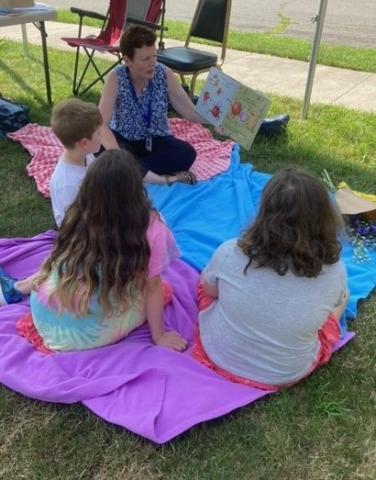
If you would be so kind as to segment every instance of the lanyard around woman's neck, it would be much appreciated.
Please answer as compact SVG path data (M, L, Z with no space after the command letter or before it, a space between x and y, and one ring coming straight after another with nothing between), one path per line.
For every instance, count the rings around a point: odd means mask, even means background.
M152 101L153 85L152 80L149 80L147 88L147 92L149 93L149 100L147 105L146 112L144 109L137 94L132 80L130 71L128 70L129 81L131 93L135 103L137 106L141 115L145 126L147 131L147 136L145 140L145 147L147 151L152 151L152 137L150 129L151 125L152 111Z

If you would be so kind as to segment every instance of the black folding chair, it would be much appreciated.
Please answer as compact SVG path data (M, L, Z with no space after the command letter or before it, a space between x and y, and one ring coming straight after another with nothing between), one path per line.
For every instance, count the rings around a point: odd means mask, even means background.
M225 59L227 44L230 14L231 10L231 0L199 0L184 47L160 48L157 53L157 57L158 61L164 64L180 75L182 80L183 85L186 85L184 75L192 75L189 91L191 96L193 96L197 76L201 73L207 71L213 66L221 66ZM220 60L218 63L218 56L208 51L195 49L189 47L191 37L196 37L205 40L213 41L219 43L222 47Z

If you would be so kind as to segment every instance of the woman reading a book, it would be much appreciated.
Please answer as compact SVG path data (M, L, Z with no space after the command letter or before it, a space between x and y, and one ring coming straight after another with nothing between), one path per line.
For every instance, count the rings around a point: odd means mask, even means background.
M195 159L197 153L190 144L174 137L170 130L167 116L169 102L182 117L192 122L207 123L194 109L194 105L170 69L156 61L156 34L145 26L131 26L124 33L120 42L120 46L124 62L113 70L106 79L99 106L104 122L102 140L103 145L106 149L115 148L123 148L131 151L139 162L145 182L168 185L178 182L194 185L197 181L195 175L189 170Z

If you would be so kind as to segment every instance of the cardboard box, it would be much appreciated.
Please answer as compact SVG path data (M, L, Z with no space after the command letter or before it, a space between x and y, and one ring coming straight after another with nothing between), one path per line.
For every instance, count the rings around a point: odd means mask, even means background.
M21 8L30 7L34 6L34 0L0 0L0 8Z
M368 220L376 221L376 203L367 200L362 198L349 188L346 186L338 189L335 194L335 198L338 206L341 213L347 215L356 215L360 214Z

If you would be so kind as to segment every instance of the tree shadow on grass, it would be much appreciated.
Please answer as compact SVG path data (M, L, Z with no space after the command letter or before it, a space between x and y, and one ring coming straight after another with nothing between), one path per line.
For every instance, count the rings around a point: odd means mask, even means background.
M25 95L32 95L39 103L45 107L48 107L48 103L45 98L39 95L38 91L31 87L29 83L27 83L27 79L22 76L13 69L11 68L5 63L0 59L0 69L10 76L13 80L23 91Z

